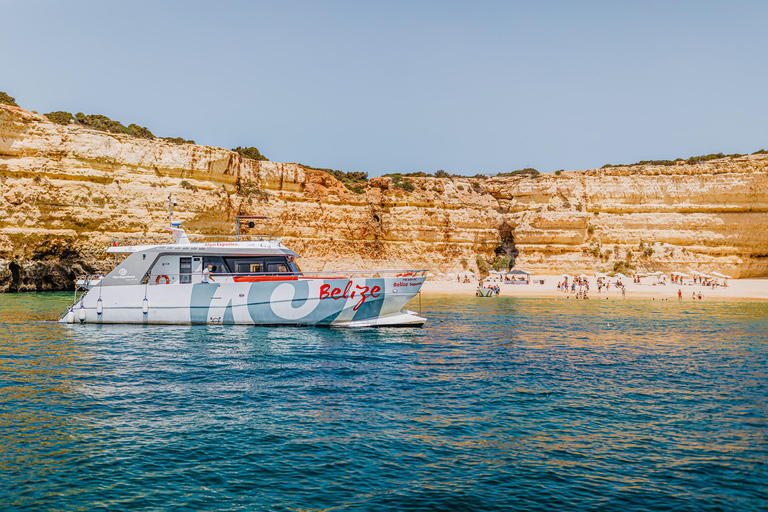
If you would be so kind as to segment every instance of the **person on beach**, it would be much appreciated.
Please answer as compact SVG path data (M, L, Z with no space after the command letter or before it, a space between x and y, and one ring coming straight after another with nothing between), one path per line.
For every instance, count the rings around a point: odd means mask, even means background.
M622 294L622 298L625 299L626 291L625 285L624 287L623 285L621 290Z
M696 292L694 292L696 291L692 292L692 300L696 300Z
M700 291L698 294L698 299L699 301L702 300L702 295Z
M678 300L682 300L682 292L680 288L678 291Z

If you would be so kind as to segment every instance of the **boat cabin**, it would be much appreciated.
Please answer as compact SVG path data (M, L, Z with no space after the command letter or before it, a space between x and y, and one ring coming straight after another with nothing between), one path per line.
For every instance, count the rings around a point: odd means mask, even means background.
M292 256L259 256L237 255L232 256L206 255L165 254L158 257L155 263L151 266L149 274L150 281L157 281L161 275L166 282L171 283L187 284L200 281L203 271L208 265L212 265L211 274L217 281L216 274L227 276L260 274L261 275L277 275L296 274L300 271ZM196 275L197 279L192 278Z
M268 240L190 243L183 232L175 238L177 243L169 244L126 246L115 246L108 248L107 252L116 254L128 254L128 257L115 267L103 280L103 285L110 286L145 284L151 285L170 284L193 284L202 282L203 271L208 265L212 266L211 275L216 283L239 281L242 276L296 276L301 272L296 262L297 254L287 248L277 239Z

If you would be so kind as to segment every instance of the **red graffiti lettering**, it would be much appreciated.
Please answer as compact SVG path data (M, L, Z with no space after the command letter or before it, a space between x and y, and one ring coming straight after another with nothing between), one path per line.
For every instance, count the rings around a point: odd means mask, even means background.
M355 298L356 293L360 300L353 306L353 310L357 311L365 302L368 297L379 298L382 290L380 286L374 286L370 288L366 286L356 285L356 290L351 290L353 282L349 280L343 291L339 288L333 288L331 291L331 285L327 284L323 284L320 289L319 299L325 299L330 298L334 300Z
M360 295L360 300L353 308L354 311L357 311L363 304L368 296L366 295L369 291L369 287L365 286L356 285L357 290L361 290Z

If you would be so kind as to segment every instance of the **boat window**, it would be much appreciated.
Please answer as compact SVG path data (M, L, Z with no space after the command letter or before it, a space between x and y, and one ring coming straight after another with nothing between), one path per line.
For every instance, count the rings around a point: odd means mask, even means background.
M192 258L188 257L181 257L179 265L179 282L183 284L187 284L191 283L192 262Z
M229 269L223 257L217 256L204 256L203 261L203 268L207 268L208 264L212 265L212 273L218 273L223 274L230 273Z
M226 262L232 271L237 274L246 273L266 273L273 274L299 272L293 261L288 261L286 257L282 256L270 256L268 257L230 257L226 258Z

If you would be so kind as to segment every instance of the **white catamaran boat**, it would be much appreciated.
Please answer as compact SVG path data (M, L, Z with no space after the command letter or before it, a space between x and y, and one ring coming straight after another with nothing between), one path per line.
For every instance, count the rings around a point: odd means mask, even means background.
M384 270L337 272L301 272L296 263L297 254L286 248L277 237L240 235L239 222L261 217L237 217L238 234L231 237L203 237L201 241L192 241L177 222L168 228L175 241L163 243L155 239L116 240L106 252L128 256L105 276L86 276L78 281L73 304L60 321L70 323L105 324L223 324L366 327L383 326L422 326L426 320L414 312L402 309L419 291L426 277L426 270Z

